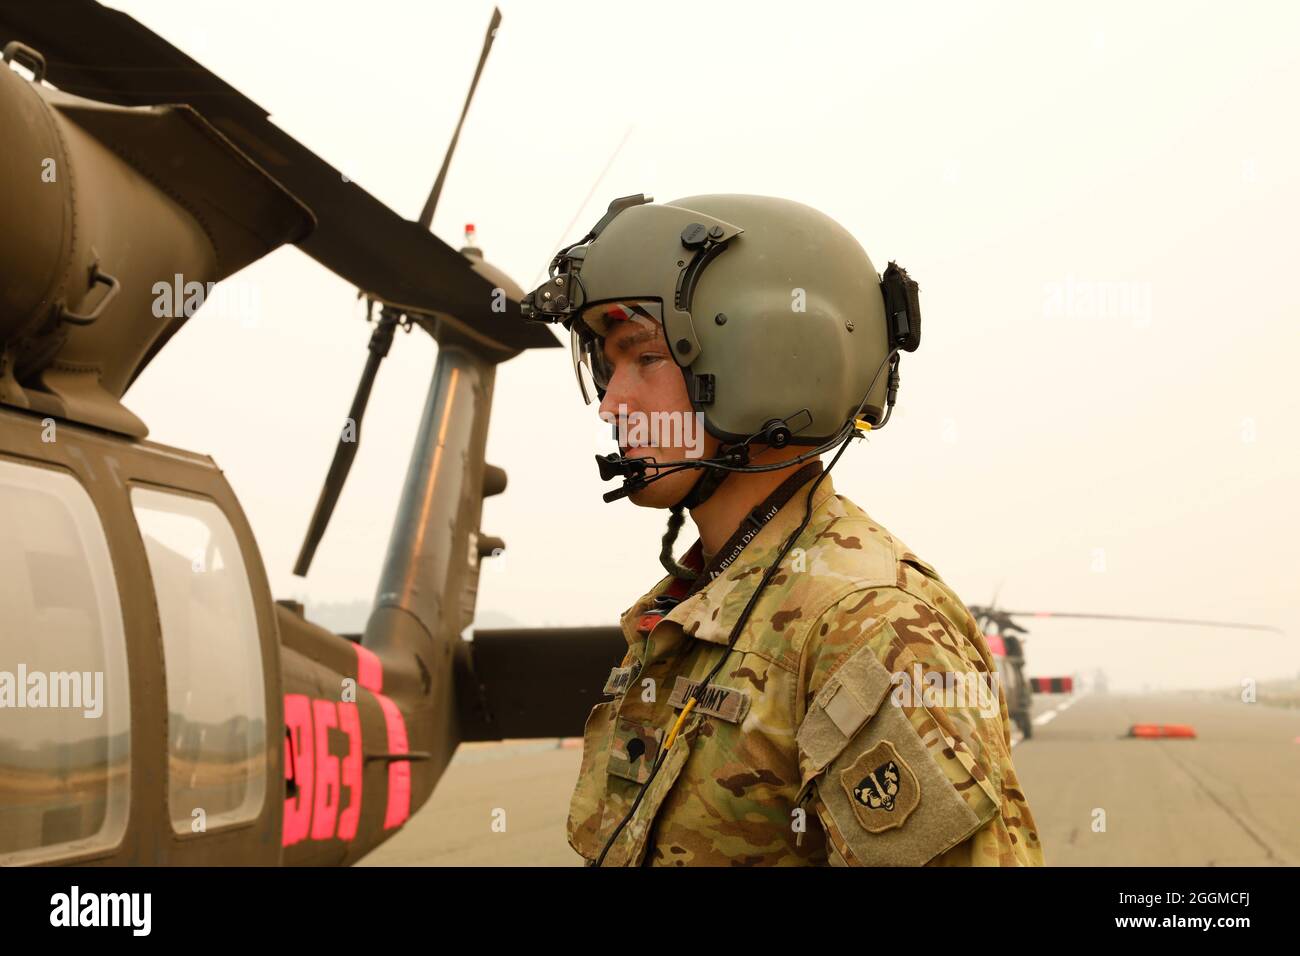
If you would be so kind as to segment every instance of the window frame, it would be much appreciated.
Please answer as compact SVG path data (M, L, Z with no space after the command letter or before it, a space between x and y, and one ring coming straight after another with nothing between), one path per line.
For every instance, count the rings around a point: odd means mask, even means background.
M132 717L133 704L131 639L127 631L127 599L105 517L95 496L78 471L59 462L30 457L7 450L0 450L0 463L67 477L81 495L98 533L107 576L105 591L114 606L117 623L117 662L121 668L125 684L122 693L125 738L127 743L125 756L126 772L122 785L122 802L116 834L101 842L94 842L99 833L86 837L0 854L0 866L73 865L115 856L122 851L133 831L136 805L132 798L136 783L136 725ZM104 635L105 662L108 660L113 634ZM92 582L96 579L88 554L87 563ZM108 681L105 679L105 698L108 698Z
M183 844L260 826L277 792L271 768L272 756L269 749L272 745L271 725L276 717L269 694L270 676L264 658L264 636L249 558L241 540L239 527L219 501L211 495L191 489L144 479L130 478L123 482L122 490L130 520L138 537L148 583L148 598L153 606L157 623L158 649L160 659L163 707L162 762L164 779L161 796L166 829L172 840ZM243 569L243 581L248 596L256 645L256 663L261 675L261 704L268 737L263 741L264 773L261 799L246 818L206 827L203 831L177 830L171 811L172 788L170 779L171 751L170 741L171 717L168 696L168 661L162 614L158 604L158 591L133 496L136 489L192 500L211 505L225 522Z

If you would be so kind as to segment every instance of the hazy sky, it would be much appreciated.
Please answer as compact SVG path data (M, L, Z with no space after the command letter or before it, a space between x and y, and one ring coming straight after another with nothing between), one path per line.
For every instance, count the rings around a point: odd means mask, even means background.
M615 196L643 192L663 201L705 192L758 192L803 201L838 219L858 238L879 270L895 258L920 281L924 345L902 362L900 405L887 429L844 455L833 482L936 567L966 601L1020 607L1248 620L1286 627L1287 639L1213 630L1042 623L1028 645L1032 674L1106 665L1116 685L1234 684L1300 672L1300 553L1297 365L1300 349L1296 222L1300 220L1300 139L1294 119L1300 6L1280 3L894 4L604 3L501 3L504 19L451 168L433 227L454 246L471 220L487 257L530 289L559 241L579 238ZM159 441L210 453L225 471L251 519L277 595L333 602L372 598L435 353L427 335L399 336L375 387L355 468L306 582L290 573L363 363L369 334L351 288L294 248L283 249L232 278L229 301L202 309L125 397ZM270 111L277 123L401 215L416 218L443 156L478 55L492 4L371 0L367 3L157 2L117 3ZM595 410L582 405L564 349L524 355L500 367L487 458L510 473L508 493L486 502L482 531L505 538L507 555L485 564L478 607L531 625L608 623L656 580L664 514L600 501ZM626 135L623 147L570 233L561 234Z

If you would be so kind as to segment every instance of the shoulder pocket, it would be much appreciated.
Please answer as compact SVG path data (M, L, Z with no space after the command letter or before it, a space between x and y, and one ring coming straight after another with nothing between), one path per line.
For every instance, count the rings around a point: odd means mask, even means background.
M968 837L999 811L986 785L961 770L966 766L954 758L952 767L938 765L947 757L933 755L903 709L890 701L891 676L869 646L862 647L841 665L815 698L796 734L804 794L814 787L824 811L821 816L839 861L863 865L922 865ZM928 712L922 711L924 723L934 724Z

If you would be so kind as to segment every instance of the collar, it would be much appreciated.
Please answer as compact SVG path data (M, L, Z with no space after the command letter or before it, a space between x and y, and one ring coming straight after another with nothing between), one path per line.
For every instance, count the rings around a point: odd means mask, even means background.
M736 530L711 559L686 592L685 597L690 597L705 587L736 562L745 549L762 529L799 490L823 472L820 460L806 463L794 473L786 477L779 486L749 512Z
M718 568L732 553L733 542L752 529L745 523L719 552L707 570L703 568L701 541L697 540L683 557L680 563L702 573L694 584L668 576L628 611L623 620L624 635L629 644L640 641L664 619L679 623L687 635L722 645L727 643L732 628L765 572L786 540L804 518L808 492L821 471L820 466L805 477L802 469L791 478L800 480L790 492L785 483L754 511L761 513L785 491L785 499L778 510L723 568ZM813 502L814 515L835 492L829 474L818 485ZM811 521L805 534L816 525Z

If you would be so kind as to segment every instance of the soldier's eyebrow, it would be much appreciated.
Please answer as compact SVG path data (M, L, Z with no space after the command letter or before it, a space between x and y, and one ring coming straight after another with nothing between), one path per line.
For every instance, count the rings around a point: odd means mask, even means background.
M616 339L613 343L615 349L620 353L624 353L645 342L660 339L657 330L644 330L635 334ZM609 344L608 338L605 343Z

